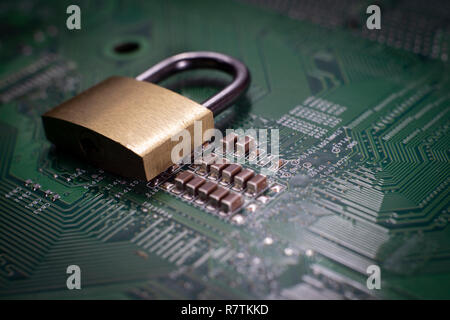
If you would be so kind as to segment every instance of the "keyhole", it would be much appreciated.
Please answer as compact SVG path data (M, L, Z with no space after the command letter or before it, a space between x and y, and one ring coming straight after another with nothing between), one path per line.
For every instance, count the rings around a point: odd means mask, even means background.
M86 156L91 157L98 154L100 150L97 146L90 138L85 137L80 139L80 144L83 151L86 155Z

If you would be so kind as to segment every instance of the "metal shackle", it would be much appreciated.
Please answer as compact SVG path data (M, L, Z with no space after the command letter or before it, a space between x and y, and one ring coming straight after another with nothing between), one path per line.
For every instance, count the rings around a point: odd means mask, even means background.
M202 105L209 109L216 115L223 111L242 94L246 91L250 83L250 74L246 66L240 61L230 56L216 52L202 51L196 52L187 52L175 55L163 60L139 75L136 79L140 81L146 81L156 83L161 81L177 73L189 70L198 69L213 69L220 70L232 76L233 78L232 82L219 92L202 103Z

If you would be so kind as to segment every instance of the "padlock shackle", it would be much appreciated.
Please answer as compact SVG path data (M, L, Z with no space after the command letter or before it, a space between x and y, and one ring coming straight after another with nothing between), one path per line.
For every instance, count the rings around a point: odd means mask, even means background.
M189 70L207 68L220 70L230 74L233 78L232 82L222 90L202 103L202 105L209 109L216 115L223 111L242 94L246 91L250 83L250 74L247 68L243 63L236 59L227 55L215 52L201 51L196 52L187 52L175 55L165 59L153 66L135 78L140 81L146 81L156 83L161 81L177 73Z

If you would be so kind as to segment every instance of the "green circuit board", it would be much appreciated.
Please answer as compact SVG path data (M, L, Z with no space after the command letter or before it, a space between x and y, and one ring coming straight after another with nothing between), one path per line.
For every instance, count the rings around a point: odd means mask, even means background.
M420 1L381 1L383 16L381 31L365 29L367 1L330 2L286 1L81 1L82 30L66 29L68 1L15 1L0 3L0 298L75 299L105 298L120 299L375 299L450 298L450 234L449 187L450 126L449 3L440 3L423 11ZM279 129L279 151L283 164L269 179L269 187L261 196L247 199L239 211L224 217L164 188L164 183L129 180L110 174L59 151L46 140L40 115L111 75L134 77L161 60L176 53L195 50L224 52L246 63L253 79L246 95L214 121L217 129L264 128ZM221 89L229 79L218 71L186 72L161 84L199 102ZM80 266L82 290L67 290L67 266ZM368 266L377 265L381 271L381 290L367 288ZM250 166L258 173L270 169L270 160ZM413 28L395 20L400 16L411 25L419 14L423 19ZM171 183L174 173L165 173L159 181ZM193 169L187 165L177 170Z

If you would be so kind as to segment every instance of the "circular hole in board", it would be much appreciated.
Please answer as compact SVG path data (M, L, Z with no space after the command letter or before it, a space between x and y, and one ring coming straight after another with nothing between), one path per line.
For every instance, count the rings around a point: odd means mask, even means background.
M128 41L130 42L124 42L119 44L114 47L114 52L118 54L128 54L133 53L139 50L140 49L140 45L138 42L132 41Z

